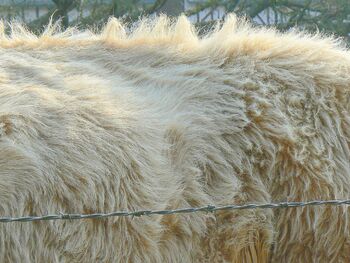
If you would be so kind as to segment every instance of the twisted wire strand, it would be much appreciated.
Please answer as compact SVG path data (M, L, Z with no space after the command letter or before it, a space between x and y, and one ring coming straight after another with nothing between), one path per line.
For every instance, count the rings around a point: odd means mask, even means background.
M232 205L218 206L210 205L199 207L194 207L178 209L168 210L150 210L128 211L119 211L107 213L78 214L67 214L63 213L50 215L36 216L10 217L0 217L0 223L21 222L46 221L51 220L69 220L92 219L98 219L110 217L136 217L156 215L165 215L178 214L202 212L208 212L212 213L217 211L232 210L255 209L271 209L284 208L301 207L312 206L331 205L335 206L346 205L350 205L350 199L345 200L317 200L302 202L286 202L272 203L256 204Z

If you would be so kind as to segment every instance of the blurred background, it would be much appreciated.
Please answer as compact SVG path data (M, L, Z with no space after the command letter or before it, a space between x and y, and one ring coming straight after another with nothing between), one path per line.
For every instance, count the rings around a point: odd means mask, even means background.
M143 16L150 16L162 13L172 16L176 16L182 13L186 14L189 18L202 32L209 28L218 20L223 20L227 13L234 12L241 16L245 16L256 24L276 27L280 30L287 30L294 26L310 31L319 31L337 35L344 38L350 44L350 0L0 0L0 19L7 21L18 20L23 22L33 31L40 32L48 22L51 16L56 20L60 20L63 28L70 26L77 26L81 28L92 27L98 28L106 22L110 16L118 17L127 22L132 22Z

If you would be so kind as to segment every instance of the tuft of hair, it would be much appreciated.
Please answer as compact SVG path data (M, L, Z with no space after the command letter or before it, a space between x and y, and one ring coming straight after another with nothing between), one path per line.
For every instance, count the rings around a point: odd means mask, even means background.
M184 51L201 52L207 54L211 52L233 56L235 55L254 54L262 58L271 56L271 52L279 50L272 55L288 54L290 52L301 54L311 50L320 54L327 49L329 56L335 58L348 56L345 42L340 38L319 33L312 34L293 29L288 32L282 33L272 28L255 27L244 18L239 18L234 14L228 14L223 21L218 21L211 31L200 36L191 22L183 14L174 20L164 15L151 18L143 18L133 24L125 24L113 16L99 33L95 33L91 30L81 31L73 27L62 30L58 22L55 23L51 21L40 35L35 35L23 25L17 22L8 23L0 22L0 47L5 48L23 47L28 48L43 48L73 46L78 45L83 46L100 43L119 48L123 47L164 45L180 49Z

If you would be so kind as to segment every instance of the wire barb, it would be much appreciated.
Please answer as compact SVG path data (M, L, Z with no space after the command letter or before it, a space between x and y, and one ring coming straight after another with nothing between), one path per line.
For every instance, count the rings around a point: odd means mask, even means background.
M346 205L350 205L350 199L345 200L317 200L302 202L285 202L273 203L255 204L233 205L218 206L210 205L199 207L184 208L180 209L168 210L151 210L129 211L119 211L107 213L81 214L68 214L62 213L50 215L38 216L7 217L0 217L0 223L21 222L46 221L51 220L69 220L92 219L98 219L110 217L138 217L154 215L165 215L189 213L205 212L209 213L213 213L217 211L235 210L252 209L267 209L290 208L312 206L319 206L330 205L335 206Z

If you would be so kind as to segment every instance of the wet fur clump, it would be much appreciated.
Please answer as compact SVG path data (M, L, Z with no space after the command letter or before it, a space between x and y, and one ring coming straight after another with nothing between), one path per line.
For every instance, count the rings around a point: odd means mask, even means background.
M11 24L7 35L4 25L0 27L0 216L42 215L56 213L94 213L124 210L169 209L213 205L340 199L350 199L350 54L341 41L328 37L297 32L279 33L271 29L256 28L230 14L224 22L200 38L184 15L173 21L164 16L141 20L135 28L126 27L116 19L111 19L101 33L71 29L61 32L56 25L51 25L38 37L17 24ZM217 212L213 214L199 213L131 218L113 217L105 219L0 224L0 262L350 262L349 208L345 206L269 209Z

